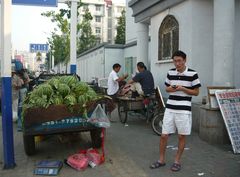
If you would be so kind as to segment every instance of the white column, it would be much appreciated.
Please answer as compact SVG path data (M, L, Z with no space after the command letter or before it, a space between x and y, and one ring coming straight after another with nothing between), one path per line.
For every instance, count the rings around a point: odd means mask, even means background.
M77 31L77 6L78 0L71 0L71 29L70 36L71 34L70 41L70 73L76 73L76 53L77 55L76 48L76 39L77 33L76 35Z
M234 30L235 8L235 0L214 0L214 42L213 65L213 83L214 85L225 86L233 86L233 73L234 51Z
M148 68L149 68L149 64L150 64L148 61L148 52L149 36L149 26L147 24L139 23L137 25L137 62L144 62L144 63L147 67Z
M0 54L1 66L1 73L2 81L1 79L2 85L1 92L2 118L2 135L3 143L2 148L3 146L4 167L5 169L9 169L15 167L14 150L13 132L12 117L12 95L11 72L11 27L12 1L10 0L5 0L1 1L1 26L1 50Z
M0 56L1 58L1 77L11 77L11 19L11 3L7 0L6 2L2 2L1 7L1 28L2 28L1 31L1 52L0 52L2 55Z

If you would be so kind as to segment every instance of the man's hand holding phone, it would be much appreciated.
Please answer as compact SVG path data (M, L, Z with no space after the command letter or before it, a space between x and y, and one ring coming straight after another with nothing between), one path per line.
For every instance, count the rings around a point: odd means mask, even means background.
M184 91L186 88L180 85L173 85L171 86L174 91Z

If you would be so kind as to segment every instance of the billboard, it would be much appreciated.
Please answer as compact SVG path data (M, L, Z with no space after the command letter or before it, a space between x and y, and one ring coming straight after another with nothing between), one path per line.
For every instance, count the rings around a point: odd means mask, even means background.
M231 90L223 91L216 91L215 94L221 111L223 118L225 124L230 138L234 153L240 153L240 89L229 89Z

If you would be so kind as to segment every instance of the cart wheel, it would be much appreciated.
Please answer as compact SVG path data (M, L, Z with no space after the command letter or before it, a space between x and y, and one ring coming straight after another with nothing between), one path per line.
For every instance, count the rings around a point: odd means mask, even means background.
M118 109L119 119L121 123L126 123L127 121L127 113L129 112L125 111L124 110L124 106L118 105Z
M92 146L95 148L100 148L101 146L102 139L101 136L101 128L99 128L97 129L91 130L90 133L92 142Z
M34 136L30 135L23 135L24 148L26 155L30 156L34 154L35 154L35 145Z
M156 134L161 136L162 132L163 117L163 114L161 113L159 113L155 115L152 120L151 125L153 130Z

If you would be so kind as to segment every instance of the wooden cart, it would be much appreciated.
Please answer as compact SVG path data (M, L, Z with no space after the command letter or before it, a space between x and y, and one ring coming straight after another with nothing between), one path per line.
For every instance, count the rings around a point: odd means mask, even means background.
M34 136L44 135L59 134L70 132L77 132L90 131L92 142L92 146L98 148L101 146L101 128L96 127L89 123L86 118L83 117L81 112L79 111L81 106L77 105L73 106L70 110L66 105L51 105L47 108L29 108L24 112L23 123L23 138L25 153L28 155L33 155L35 152L35 141ZM112 99L104 95L100 100L95 101L86 106L89 117L98 104L100 104L106 108L108 112L112 112L114 108ZM58 76L63 76L67 74L59 74L55 75L51 74L41 74L36 81L36 86L44 82L53 77ZM76 75L76 76L80 81L80 77Z

